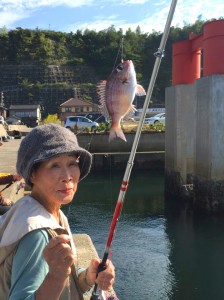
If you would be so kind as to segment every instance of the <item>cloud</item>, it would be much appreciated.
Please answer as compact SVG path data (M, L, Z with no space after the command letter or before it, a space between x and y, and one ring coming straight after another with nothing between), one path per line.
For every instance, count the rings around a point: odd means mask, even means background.
M40 1L34 0L0 0L0 9L3 8L29 8L34 9L32 8L37 8L45 6L60 6L79 7L85 5L90 5L95 1L91 0L38 0Z
M114 28L119 28L123 21L121 20L117 20L117 16L115 15L111 15L106 17L102 16L97 16L95 17L95 21L87 22L82 23L80 22L75 23L64 28L65 31L70 32L68 31L75 32L78 30L83 30L88 29L98 31L104 30L108 28L113 25L116 27Z
M193 24L199 18L205 21L214 18L221 18L220 12L224 12L224 4L223 0L217 0L217 4L215 7L212 0L198 0L196 3L195 0L190 0L186 1L180 0L177 4L172 21L171 26L177 27L182 27L187 24ZM135 29L138 24L143 32L149 32L149 33L153 30L163 32L164 30L170 8L170 3L164 0L159 3L157 1L156 6L161 4L163 8L159 7L159 9L151 15L143 19L140 22L128 24L124 25L127 29L129 27Z
M129 4L134 5L144 4L148 2L147 0L124 0L119 2L121 5L125 5Z
M53 25L57 30L69 32L87 28L96 30L97 31L106 29L112 25L117 29L121 28L125 31L129 28L135 30L138 25L143 32L150 32L154 30L163 32L172 0L161 0L154 2L150 0L96 0L9 0L0 0L0 27L6 26L8 28L17 27L17 22L22 26L22 21L28 21L23 23L28 24L28 29L35 24L46 26L49 21L44 18L44 9L55 8L53 9L69 7L74 15L73 21L76 17L78 7L81 14L83 22L80 21L72 24L67 24L66 16L62 15L63 21ZM181 27L185 25L194 23L201 14L202 20L206 20L214 18L219 18L224 11L224 0L216 0L216 6L212 0L178 0L172 23L172 26L177 26ZM96 16L100 11L101 15Z
M87 5L92 5L94 2L94 0L42 0L38 2L39 1L34 0L30 1L36 4L39 3L39 6L62 6L75 7L79 7Z
M139 25L143 33L144 32L149 33L153 30L160 32L163 32L164 30L170 8L171 2L167 0L161 0L160 2L156 2L154 5L153 13L148 14L146 17L134 22L130 22L130 17L128 21L117 16L109 17L109 16L94 18L97 19L92 22L77 23L70 26L71 31L75 31L78 29L84 29L89 28L97 31L106 29L112 25L114 25L117 30L121 28L125 31L130 28L134 31ZM224 11L224 4L223 0L217 0L217 4L215 7L212 0L198 0L196 3L195 0L190 0L186 1L180 0L179 1L176 6L171 26L177 26L182 27L187 24L193 24L199 17L199 15L202 15L202 19L206 20L214 18L219 18L220 11ZM139 4L147 1L145 0L125 0L127 1L122 1L122 5L131 3Z
M94 21L88 22L82 22L84 23L79 22L75 23L64 29L66 31L72 31L74 32L79 29L84 31L86 28L97 31L104 30L108 28L113 25L118 31L121 28L124 32L130 28L134 31L139 25L142 32L148 33L153 31L151 30L159 31L163 31L166 22L169 9L169 4L162 9L160 8L157 12L152 15L151 14L146 17L138 22L131 22L121 18L117 15L111 15L106 17L101 15L102 16L95 16Z
M224 4L223 0L217 0L215 6L213 1L211 0L197 0L199 1L190 0L186 1L180 0L177 4L176 10L174 15L174 19L173 23L174 25L179 24L179 26L183 26L185 24L183 23L192 24L199 18L197 17L201 16L202 20L208 20L214 18L219 18L224 11Z
M122 0L124 1L116 0L102 0L98 2L102 2L106 5L110 4L112 3L118 5L116 6L132 5L141 5L146 3L150 1L151 0Z
M14 24L19 21L32 17L32 15L36 13L36 11L44 7L45 7L68 6L73 8L82 6L87 5L91 5L95 1L93 0L38 0L0 0L0 27L6 26L8 28L13 27Z
M64 29L67 31L72 31L74 32L78 29L85 30L86 28L98 31L108 29L112 24L118 31L121 27L124 32L130 28L134 31L139 25L142 32L149 33L154 30L158 32L163 32L166 24L168 15L170 8L170 3L162 0L159 4L157 1L157 10L155 10L153 14L149 14L144 18L136 22L131 22L121 18L117 15L106 16L96 16L94 21L80 23L75 23ZM202 14L202 19L206 20L214 18L219 18L219 8L222 7L222 11L224 11L224 7L223 0L217 0L219 3L217 9L212 11L212 1L207 1L206 3L203 1L198 1L196 4L194 0L189 0L187 4L186 1L180 1L175 10L171 26L177 27L182 27L187 24L192 24L198 19L200 14ZM194 10L192 8L194 4ZM162 7L159 6L160 3Z
M158 1L155 3L153 4L156 6L162 6L168 3L167 2L166 0L161 0L160 2Z
M0 11L0 28L6 26L6 27L10 27L15 23L26 18L30 17L32 13L31 9L30 11L28 11L22 10L18 8L17 10L13 10L9 11L8 10Z

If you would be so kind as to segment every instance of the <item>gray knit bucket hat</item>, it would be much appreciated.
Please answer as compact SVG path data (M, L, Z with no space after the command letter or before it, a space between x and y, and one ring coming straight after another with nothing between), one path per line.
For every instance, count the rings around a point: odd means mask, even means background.
M16 168L18 173L25 179L27 185L31 186L30 177L33 166L37 163L51 158L57 155L69 153L74 154L72 153L79 155L80 180L87 176L90 171L92 161L92 157L90 153L86 150L79 146L75 134L68 129L56 124L47 124L38 126L32 129L28 135L23 139L21 143L18 151Z

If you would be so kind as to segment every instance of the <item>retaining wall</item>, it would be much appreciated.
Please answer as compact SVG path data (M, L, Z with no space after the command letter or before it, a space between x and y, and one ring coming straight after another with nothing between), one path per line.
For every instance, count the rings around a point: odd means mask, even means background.
M127 142L124 141L118 138L114 139L110 144L108 140L109 136L108 132L104 134L100 133L93 134L87 134L77 135L77 138L80 145L92 153L117 153L130 152L134 141L135 133L131 133L125 134ZM164 151L165 149L165 132L142 132L138 143L137 152Z

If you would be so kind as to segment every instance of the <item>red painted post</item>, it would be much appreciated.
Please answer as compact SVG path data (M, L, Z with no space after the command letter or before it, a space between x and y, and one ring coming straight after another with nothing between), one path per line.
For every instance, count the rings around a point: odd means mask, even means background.
M221 20L217 20L206 23L203 28L204 28L203 41L203 76L206 76L214 74L224 74L224 21L223 19Z
M201 50L199 49L192 51L192 44L191 40L184 40L186 41L177 42L173 44L173 53L172 76L172 83L173 85L182 84L193 84L196 79L200 78L201 53Z

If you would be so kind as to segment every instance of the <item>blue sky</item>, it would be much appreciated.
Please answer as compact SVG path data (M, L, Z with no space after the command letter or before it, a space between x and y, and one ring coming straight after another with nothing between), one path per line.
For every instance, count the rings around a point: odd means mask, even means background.
M77 29L93 29L97 31L106 29L113 24L116 29L122 28L124 31L128 28L135 30L138 24L142 31L150 33L152 30L159 31L163 31L166 21L171 2L171 0L74 0L0 0L0 28L4 26L9 30L18 27L33 29L39 28L44 30L49 29L56 31L69 32L76 32ZM224 17L224 0L179 0L177 4L173 20L172 25L182 27L184 23L191 24L195 22L199 16L204 20L215 18Z

